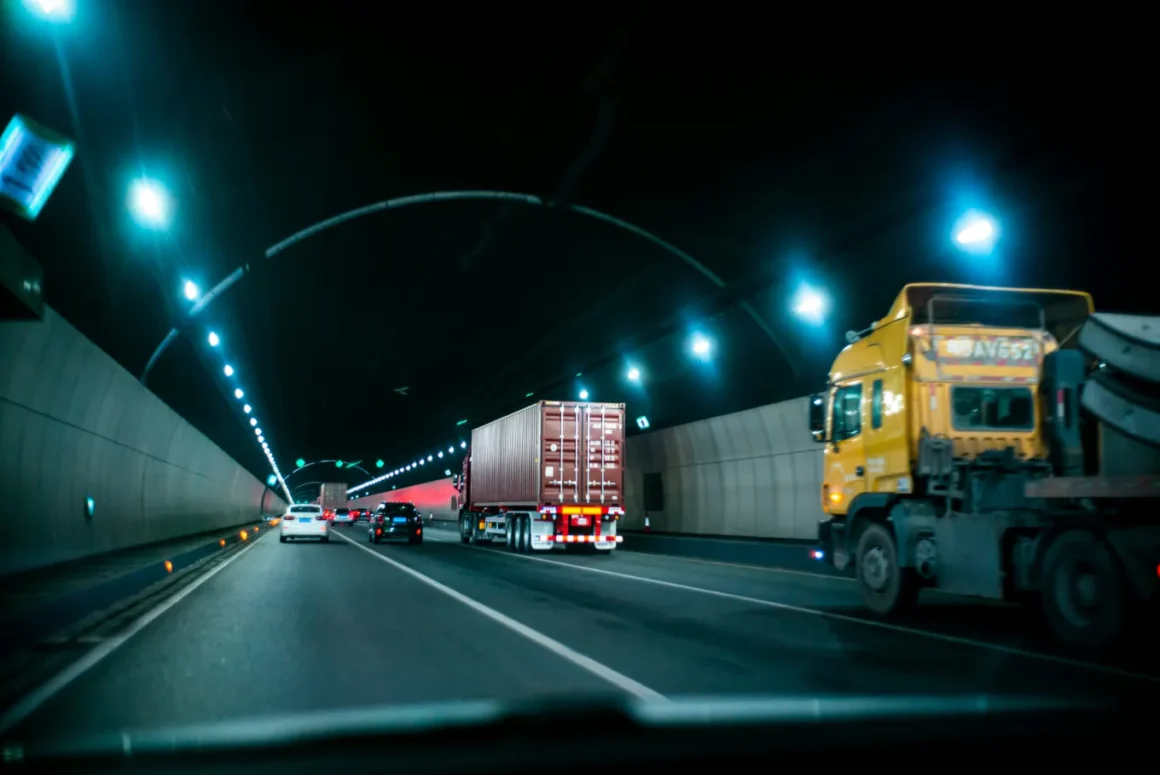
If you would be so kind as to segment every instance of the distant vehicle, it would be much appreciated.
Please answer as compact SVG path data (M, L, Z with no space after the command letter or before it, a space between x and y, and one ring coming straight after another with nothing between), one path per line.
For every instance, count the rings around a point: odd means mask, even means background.
M288 539L307 538L313 538L325 543L329 541L329 523L324 515L321 506L314 504L291 505L282 518L280 524L280 542L285 543Z
M355 522L369 522L371 514L370 510L366 508L359 508L361 509L352 510Z
M319 500L319 505L323 508L324 516L328 519L333 519L336 509L348 507L348 501L346 492L349 487L346 483L338 483L328 482L321 485Z
M336 508L332 519L333 525L352 526L355 521L355 514L357 510L353 510L346 508Z
M608 554L623 540L616 529L624 514L623 467L625 404L576 401L542 401L473 430L452 506L458 513L462 543L504 542L509 550L518 552L547 551L581 545Z
M423 541L422 517L413 504L408 502L388 502L380 504L371 517L368 532L368 542L379 543L384 540L397 540L404 539L413 545L421 545Z

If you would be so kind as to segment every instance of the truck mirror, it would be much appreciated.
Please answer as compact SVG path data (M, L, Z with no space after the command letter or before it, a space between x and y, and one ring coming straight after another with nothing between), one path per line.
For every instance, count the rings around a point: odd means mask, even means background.
M809 397L809 425L811 433L817 442L826 442L825 426L826 424L825 397L823 393L814 394Z

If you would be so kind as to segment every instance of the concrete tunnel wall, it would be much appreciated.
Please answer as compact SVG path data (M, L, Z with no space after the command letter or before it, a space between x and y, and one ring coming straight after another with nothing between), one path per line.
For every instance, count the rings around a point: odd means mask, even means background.
M0 576L119 549L234 526L259 517L263 511L279 512L286 506L279 497L148 390L129 373L50 308L42 321L0 323L0 504L8 528L0 549ZM85 504L88 497L94 498L94 515L86 519Z
M659 475L664 508L647 512L652 530L687 534L809 540L817 538L817 524L824 517L821 508L822 448L809 435L807 398L803 397L631 437L626 443L625 529L642 529L645 516L645 475ZM373 508L383 500L412 501L424 515L433 514L437 520L458 518L450 503L455 493L450 477L355 499L354 506Z
M821 508L822 446L814 442L808 428L808 398L802 397L631 437L626 446L625 529L641 529L647 512L652 530L677 533L764 538L813 540L817 537L817 526L824 516ZM645 477L659 474L664 509L645 511Z

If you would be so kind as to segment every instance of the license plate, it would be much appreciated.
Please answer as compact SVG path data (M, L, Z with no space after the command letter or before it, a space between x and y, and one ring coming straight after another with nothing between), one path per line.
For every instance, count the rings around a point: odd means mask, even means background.
M406 517L394 517L393 522L397 524L404 524L408 521Z
M586 517L576 517L573 523L579 526L585 526L589 525L589 519Z
M312 518L310 517L299 517L297 522L303 523L307 523L312 522Z

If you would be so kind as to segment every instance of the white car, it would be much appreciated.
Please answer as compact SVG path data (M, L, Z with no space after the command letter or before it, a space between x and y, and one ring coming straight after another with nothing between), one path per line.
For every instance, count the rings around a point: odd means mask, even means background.
M288 539L307 538L313 538L325 542L329 542L329 524L320 505L291 505L282 516L280 524L281 529L280 542L285 543Z

